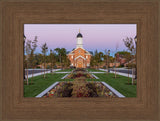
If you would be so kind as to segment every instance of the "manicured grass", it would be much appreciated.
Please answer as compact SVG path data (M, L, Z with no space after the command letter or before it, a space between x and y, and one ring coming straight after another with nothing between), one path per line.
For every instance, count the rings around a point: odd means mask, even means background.
M61 79L62 77L66 75L67 74L59 73L54 73L53 75L51 74L46 74L46 78L44 80L43 75L33 77L33 85L24 85L24 97L34 97L43 91L47 88L52 84L56 82L57 81L72 81L75 79ZM110 73L109 74L103 73L98 73L94 74L98 77L100 78L98 79L87 79L87 81L103 81L105 82L114 88L125 96L128 97L136 97L136 85L129 85L128 82L128 77L126 77L118 75L116 79L114 78L114 74ZM131 82L131 78L129 78L130 84ZM29 83L31 80L31 78L29 78Z
M105 72L105 71L94 69L88 68L87 70L90 72Z
M34 77L33 78L33 83L35 84L29 85L24 85L24 97L34 97L43 91L47 88L52 84L57 81L61 81L62 80L61 78L67 74L52 74L54 75L50 74L46 74L46 78L44 80L43 75L38 76ZM29 82L31 82L31 78L29 78Z
M105 71L94 69L88 69L90 68L86 69L90 72L105 72ZM64 70L55 71L58 72L70 72L75 69L62 69Z
M115 79L114 76L114 74L110 73L107 75L108 74L104 74L98 73L100 74L94 74L98 77L100 78L96 80L99 81L103 81L105 82L114 88L122 94L127 97L136 97L136 89L137 85L134 85L128 84L128 77L126 77L118 75L118 78ZM130 84L132 79L130 78L129 78L129 82Z

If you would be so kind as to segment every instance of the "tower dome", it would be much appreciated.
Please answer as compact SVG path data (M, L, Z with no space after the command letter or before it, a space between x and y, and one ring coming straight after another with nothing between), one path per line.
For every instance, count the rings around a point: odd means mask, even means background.
M83 37L81 33L80 34L80 30L79 28L79 33L77 34L77 38L80 38L78 37L82 38Z
M83 37L81 33L80 32L77 34L77 38L80 37L82 38Z
M77 48L80 48L78 47L83 48L83 42L82 37L83 37L81 33L80 34L80 29L79 32L77 35Z

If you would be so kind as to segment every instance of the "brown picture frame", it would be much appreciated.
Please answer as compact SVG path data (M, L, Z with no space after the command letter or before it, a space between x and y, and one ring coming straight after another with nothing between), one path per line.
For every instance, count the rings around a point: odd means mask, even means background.
M1 64L0 69L0 90L1 88L0 97L0 104L1 110L0 114L1 120L25 119L28 120L32 119L43 120L116 120L151 120L159 120L159 107L158 102L160 97L158 92L160 87L158 84L159 78L159 65L158 60L159 55L158 19L158 8L159 2L155 0L151 1L143 0L119 0L115 2L114 0L100 0L102 1L92 0L83 1L77 0L41 0L37 1L31 0L2 0L0 2L1 14L0 12L1 27L0 38L1 36L0 47L0 60ZM58 98L54 99L34 98L24 98L23 95L23 25L27 23L40 24L48 23L83 24L126 24L137 24L137 76L137 98L122 98L108 99L104 98L100 99L96 98Z

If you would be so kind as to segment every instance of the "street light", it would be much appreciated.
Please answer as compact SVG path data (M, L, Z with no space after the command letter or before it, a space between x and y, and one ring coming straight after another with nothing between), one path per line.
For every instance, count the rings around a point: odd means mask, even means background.
M52 49L50 49L50 53L51 59L51 74L52 72Z
M23 33L23 38L24 36L23 41L23 49L24 47L23 54L23 58L24 60L25 52L25 43L26 37ZM23 71L24 79L25 81L25 66L23 64L24 68ZM23 62L24 62L24 61L23 60Z
M135 75L135 79L137 79L137 34L134 39L136 47L136 58L135 56L136 60L136 66Z
M106 69L108 69L108 59L107 50L105 49L106 61ZM107 71L109 70L106 70L107 75L108 74Z
M109 60L110 52L110 50L108 50L108 57L107 62ZM108 66L108 74L110 72L109 69L109 63L107 64Z

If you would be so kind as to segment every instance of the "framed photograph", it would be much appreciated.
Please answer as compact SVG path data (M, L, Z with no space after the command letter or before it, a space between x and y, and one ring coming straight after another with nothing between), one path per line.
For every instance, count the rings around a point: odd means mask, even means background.
M121 0L114 2L107 0L98 1L94 0L88 1L71 0L67 1L50 0L28 1L11 1L1 1L1 37L0 46L2 49L1 58L0 58L2 65L0 69L1 73L1 99L0 104L2 108L1 116L3 120L14 120L18 119L33 120L124 120L158 120L159 110L158 104L159 98L158 91L159 71L158 67L159 63L158 58L159 41L158 32L158 1L125 1Z
M136 56L137 28L136 24L25 24L24 27L24 97L44 97L48 98L55 97L102 97L110 98L117 97L136 97L136 85L137 81L136 70Z

